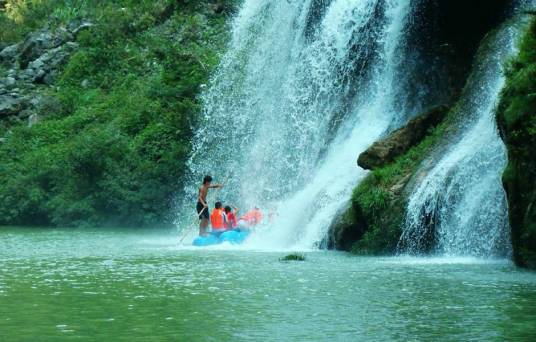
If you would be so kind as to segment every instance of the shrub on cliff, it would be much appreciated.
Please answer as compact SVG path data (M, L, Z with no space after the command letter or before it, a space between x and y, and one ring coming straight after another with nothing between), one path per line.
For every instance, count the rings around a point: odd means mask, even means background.
M0 224L79 226L84 225L101 225L141 226L167 224L173 222L173 200L182 187L181 182L190 148L190 140L200 106L197 97L201 84L207 83L210 72L216 65L227 38L226 18L215 11L213 1L132 0L88 2L53 1L43 2L37 0L25 2L28 6L19 10L24 18L36 16L46 5L55 16L48 20L40 20L40 24L60 25L82 17L95 23L92 28L79 34L77 41L81 46L65 67L55 87L46 90L49 95L58 98L60 105L56 111L39 114L46 119L33 127L20 126L12 128L0 148L0 186ZM26 27L26 19L16 20L1 14L0 26L4 27L7 19L25 33L33 24ZM230 7L235 1L218 1Z

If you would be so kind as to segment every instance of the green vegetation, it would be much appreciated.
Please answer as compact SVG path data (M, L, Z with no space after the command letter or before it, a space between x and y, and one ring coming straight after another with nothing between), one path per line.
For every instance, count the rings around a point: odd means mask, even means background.
M394 162L371 172L364 181L359 184L353 192L351 210L346 215L351 223L350 227L358 227L360 222L365 222L366 226L361 238L352 246L352 252L358 254L384 254L394 252L401 233L401 226L403 222L406 203L406 196L400 196L410 178L418 169L424 158L430 155L435 145L445 134L454 110L451 111L446 119L440 124L429 132L428 136L402 156L398 157Z
M536 20L533 21L521 42L519 56L509 63L507 70L507 81L498 110L498 122L503 137L508 147L509 163L503 175L503 181L508 195L514 254L514 258L518 265L536 268L536 105ZM340 229L358 230L357 239L351 248L352 252L359 254L380 254L391 253L395 251L401 232L407 198L406 185L417 172L425 156L430 156L438 142L448 135L459 113L455 106L441 124L431 131L425 139L391 164L374 170L354 191L351 208L344 214ZM487 46L494 37L491 33L483 42L476 57L478 59L487 52ZM466 87L474 87L471 76L467 81Z
M304 254L292 253L293 254L289 254L279 259L281 261L305 261L306 259L305 255Z
M25 35L33 30L40 28L49 18L53 20L63 11L68 11L70 6L66 3L65 6L59 6L59 2L38 0L18 1L8 0L3 11L5 12L0 12L0 43L15 43L21 40ZM72 3L73 1L68 2Z
M507 82L501 98L497 118L500 129L508 150L509 162L503 176L503 181L507 194L509 204L511 232L514 251L514 259L518 265L536 268L536 20L533 20L521 42L519 55L511 62L507 71Z
M77 20L90 20L95 26L80 33L77 42L82 46L70 59L55 87L45 91L57 99L58 105L41 114L46 120L30 128L23 126L14 127L0 148L0 224L22 225L91 226L113 225L132 226L165 225L173 221L172 203L181 189L186 160L191 148L190 140L200 107L197 97L201 84L207 83L209 74L216 66L228 38L227 16L236 1L152 0L77 1L73 0L8 1L7 10L0 13L0 41L17 42L28 32L45 25L58 26Z
M403 155L399 157L392 163L372 171L367 177L354 191L350 209L345 215L344 224L339 229L358 231L358 234L354 234L356 242L351 246L351 252L358 254L390 254L395 252L401 233L409 192L414 178L419 177L419 172L427 172L421 166L425 158L433 157L434 149L456 129L455 122L465 114L461 110L464 93L479 86L473 75L469 75L461 92L459 99L439 125L429 131L428 135L420 142ZM496 31L491 31L482 42L474 58L477 62L485 57L489 52L490 45L494 42Z

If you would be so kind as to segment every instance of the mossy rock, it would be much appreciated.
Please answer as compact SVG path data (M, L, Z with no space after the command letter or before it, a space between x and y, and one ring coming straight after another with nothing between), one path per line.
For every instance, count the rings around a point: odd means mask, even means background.
M509 206L509 216L514 254L514 259L517 265L536 269L536 19L533 19L521 41L519 55L508 65L506 85L502 93L497 113L497 119L502 137L507 147L509 162L503 174L503 182L507 195Z
M413 127L420 117L424 118L434 116L434 120L420 120L426 125L426 129L414 138L412 147L406 146L396 151L394 160L386 159L385 163L375 164L374 170L354 189L350 205L339 215L337 220L331 225L326 247L349 251L356 254L378 255L393 254L396 250L399 239L402 232L401 228L403 223L407 201L413 178L418 172L425 157L429 156L437 142L445 136L452 118L452 112L446 106L439 106L427 111L408 123L408 127ZM393 132L394 137L400 135L404 128ZM390 136L382 141L389 142Z

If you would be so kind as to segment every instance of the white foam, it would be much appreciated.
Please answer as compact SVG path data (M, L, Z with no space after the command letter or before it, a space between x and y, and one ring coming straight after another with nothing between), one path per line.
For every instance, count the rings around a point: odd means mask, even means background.
M210 86L204 94L204 118L194 140L194 152L189 163L192 177L186 189L188 194L179 210L183 219L179 226L188 226L199 181L204 174L219 175L218 180L229 178L226 187L217 194L218 198L246 209L258 204L266 211L274 210L278 214L271 226L256 233L240 248L272 250L309 250L317 247L334 217L350 198L353 188L367 174L355 164L356 157L411 110L402 106L404 101L396 95L401 83L394 74L400 63L407 18L410 12L410 2L402 0L388 0L382 3L372 0L334 0L328 4L324 14L311 18L312 6L324 6L312 1L270 1L246 0L233 25L233 39ZM317 21L312 31L306 28L311 19Z

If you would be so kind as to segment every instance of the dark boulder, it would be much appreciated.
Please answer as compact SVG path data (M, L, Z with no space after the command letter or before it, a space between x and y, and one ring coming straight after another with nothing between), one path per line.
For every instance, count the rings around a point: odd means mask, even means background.
M331 224L328 230L328 234L322 243L323 248L338 250L350 251L354 243L362 238L367 228L367 224L363 215L359 207L355 207L350 203L349 205L340 210Z
M413 30L420 32L419 39L421 44L430 49L446 44L450 45L459 59L469 63L466 68L470 68L470 62L484 36L492 29L498 26L508 15L513 6L512 1L506 0L422 0L415 14Z
M427 134L430 129L436 127L443 119L450 108L445 105L441 105L433 108L426 112L409 121L407 125L393 132L386 138L376 142L373 145L360 155L357 162L360 167L371 170L385 165L394 161L396 157L400 156L406 152L413 146L419 143Z

